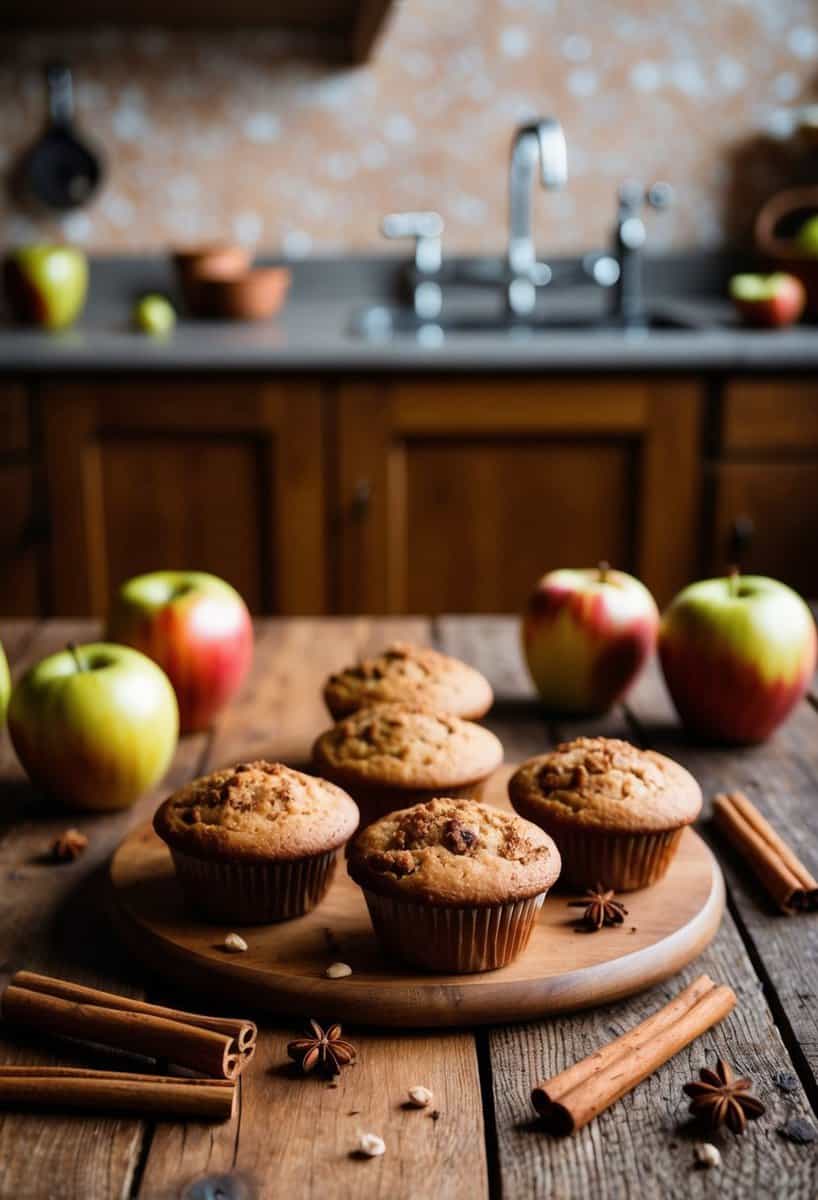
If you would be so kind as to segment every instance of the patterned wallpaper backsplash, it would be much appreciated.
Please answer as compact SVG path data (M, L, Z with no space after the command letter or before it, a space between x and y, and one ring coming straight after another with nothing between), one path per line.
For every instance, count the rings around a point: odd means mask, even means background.
M0 198L0 241L11 244L38 236L63 236L99 251L150 249L217 238L232 238L292 257L346 250L379 250L379 217L391 209L436 208L444 215L447 250L499 250L506 237L506 164L514 125L533 115L553 113L563 121L568 141L570 181L564 192L536 198L537 240L546 251L601 244L613 219L615 186L623 177L670 180L676 192L675 208L651 219L653 246L713 245L746 232L759 201L788 179L792 155L780 138L791 106L815 99L818 82L818 9L814 0L404 0L396 5L371 60L355 69L293 59L276 34L251 31L224 34L102 30L63 35L24 34L0 42L0 170L9 173L21 149L37 133L43 116L42 62L62 54L74 68L79 125L105 152L109 169L105 187L90 207L55 221L17 209L4 189Z

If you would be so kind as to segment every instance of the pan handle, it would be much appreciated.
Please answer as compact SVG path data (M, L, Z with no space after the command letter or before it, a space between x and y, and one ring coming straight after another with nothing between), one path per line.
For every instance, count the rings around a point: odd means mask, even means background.
M52 62L45 67L45 75L48 97L48 107L50 120L53 125L64 127L68 127L72 124L74 112L72 73L69 67L62 63Z

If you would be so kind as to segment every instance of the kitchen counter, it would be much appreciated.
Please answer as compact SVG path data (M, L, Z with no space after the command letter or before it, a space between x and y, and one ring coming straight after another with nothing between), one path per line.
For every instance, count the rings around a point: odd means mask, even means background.
M106 371L159 372L180 370L377 372L382 371L572 371L807 370L818 366L818 339L814 326L773 332L752 332L737 328L729 303L721 299L729 262L717 256L690 254L646 262L646 295L664 310L699 327L630 334L593 329L443 332L432 324L415 333L368 338L353 331L357 315L370 304L395 304L404 260L383 258L312 259L292 265L294 280L289 301L279 320L244 324L180 319L171 339L155 340L129 328L132 299L150 289L176 297L175 283L167 262L160 259L108 259L93 261L91 296L84 316L73 329L56 335L4 325L0 329L0 371L33 373ZM553 287L542 299L543 318L558 317L568 308L601 313L606 298L590 286L581 289ZM494 297L471 293L470 303L490 312Z

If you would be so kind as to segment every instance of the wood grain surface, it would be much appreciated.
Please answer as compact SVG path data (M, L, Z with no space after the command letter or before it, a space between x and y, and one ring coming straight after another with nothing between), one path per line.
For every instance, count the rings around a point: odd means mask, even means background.
M777 1196L810 1200L818 1193L818 1144L795 1146L778 1131L794 1115L816 1122L818 1047L815 1012L818 922L774 915L744 870L716 840L712 841L727 876L730 909L712 946L676 980L600 1010L472 1032L352 1032L360 1060L338 1083L292 1075L284 1049L297 1024L263 1022L258 1055L242 1082L238 1115L223 1127L5 1113L0 1118L0 1197L18 1200L202 1197L301 1197L446 1198L625 1198ZM508 760L519 760L577 732L614 733L665 749L695 771L707 796L726 785L744 788L815 869L818 768L818 713L806 702L766 747L738 753L691 747L679 736L656 672L646 674L625 708L600 721L556 725L543 719L531 696L512 620L484 619L351 619L268 621L260 625L255 668L244 692L210 734L183 741L166 785L127 814L89 816L62 813L32 793L22 777L5 734L0 737L0 961L4 972L26 966L160 1001L218 1011L219 1005L199 987L184 991L140 967L124 951L102 915L102 888L108 857L130 828L145 822L164 790L215 766L256 755L305 763L312 739L328 722L317 690L326 672L398 635L429 642L461 654L490 674L499 698L488 722L503 739ZM732 1016L571 1140L550 1140L532 1121L530 1085L638 1022L700 969L735 987L740 1001ZM769 1111L742 1139L721 1135L722 1167L709 1172L696 1169L681 1084L718 1051L752 1077ZM15 673L50 650L97 632L93 625L3 623L0 634ZM100 1063L77 1047L37 1045L2 1032L0 1061ZM89 850L77 862L57 867L44 858L53 837L71 823L90 835ZM433 1088L438 1118L403 1108L405 1090L416 1083ZM388 1147L382 1159L355 1157L359 1130L379 1133Z

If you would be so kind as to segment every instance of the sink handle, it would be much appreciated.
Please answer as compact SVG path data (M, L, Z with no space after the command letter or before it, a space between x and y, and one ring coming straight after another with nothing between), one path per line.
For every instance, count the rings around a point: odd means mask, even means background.
M434 274L440 271L442 263L442 235L444 226L442 217L435 211L412 211L392 213L384 217L381 224L381 230L384 237L390 240L400 240L410 238L415 239L415 267L419 273Z

